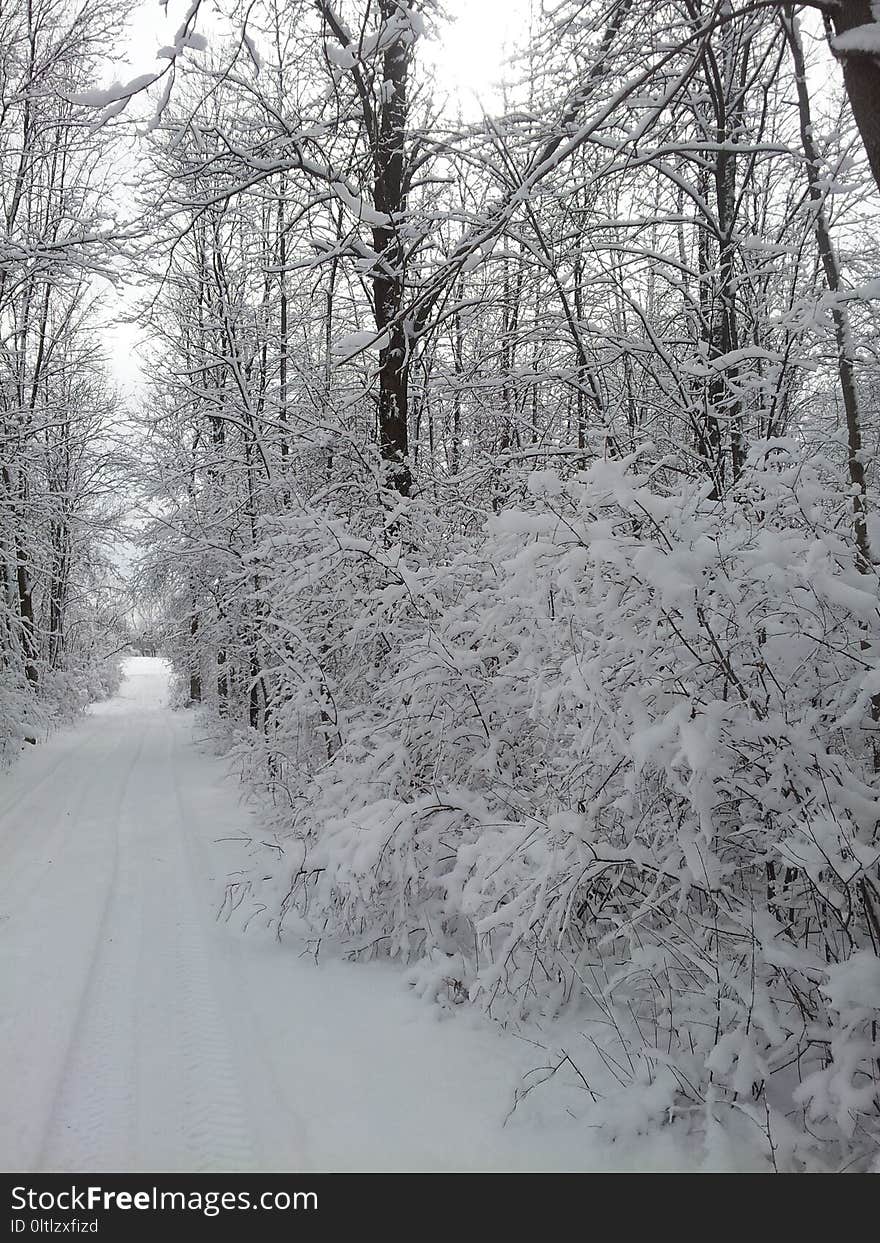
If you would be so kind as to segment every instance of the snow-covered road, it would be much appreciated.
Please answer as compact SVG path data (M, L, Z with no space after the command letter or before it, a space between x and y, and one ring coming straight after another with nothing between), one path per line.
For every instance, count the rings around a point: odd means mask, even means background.
M254 828L221 764L194 740L192 714L167 709L167 669L160 659L132 658L120 695L93 710L80 725L25 753L13 771L0 774L0 1167L9 1171L582 1169L621 1164L597 1151L589 1130L567 1118L503 1125L519 1075L542 1055L469 1015L443 1021L408 993L393 967L311 962L269 938L245 936L215 918L238 838ZM623 1165L672 1166L675 1154L657 1151Z

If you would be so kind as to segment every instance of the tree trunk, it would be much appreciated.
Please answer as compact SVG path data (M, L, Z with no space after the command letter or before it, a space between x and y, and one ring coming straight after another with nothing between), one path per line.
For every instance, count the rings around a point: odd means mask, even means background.
M854 363L855 352L845 303L838 300L832 306L840 387L846 423L848 448L848 472L851 486L856 563L862 574L872 573L872 559L867 525L865 472L862 449L861 419ZM839 292L842 284L839 262L831 237L825 206L820 158L814 142L811 109L802 44L793 5L787 4L783 12L783 23L794 61L801 138L806 164L809 199L813 209L815 234L828 288L833 293ZM872 697L872 718L875 725L880 721L880 694ZM874 770L880 772L880 742L875 735L873 743Z
M189 699L191 703L200 703L202 698L201 689L201 678L199 669L197 640L199 628L199 615L194 603L190 623L190 650L189 654L190 664Z
M871 54L854 50L834 49L842 63L845 85L855 119L863 140L869 162L876 184L880 189L880 50ZM871 0L840 0L831 12L835 36L843 36L860 27L873 28L872 33L880 32L880 22L874 14L878 11Z
M411 343L404 324L398 319L403 305L405 252L399 230L401 214L406 210L405 149L407 114L407 84L412 45L399 39L389 46L383 55L383 91L377 119L378 128L374 148L374 203L377 211L390 217L389 223L373 228L373 246L379 257L372 280L374 309L377 331L389 337L379 356L378 436L382 458L389 467L389 482L402 496L410 495L412 481L408 457L408 390ZM379 0L383 24L396 16L399 10L397 0Z
M861 420L854 369L854 350L846 305L835 300L832 311L837 351L838 372L847 430L849 475L853 493L854 527L860 570L866 573L870 570L871 560L865 512L865 475L862 454ZM824 202L821 164L813 136L811 109L803 51L793 5L787 4L784 8L783 20L794 63L802 146L805 156L809 198L813 209L814 225L818 249L828 288L833 293L839 292L842 284L839 262L831 237Z

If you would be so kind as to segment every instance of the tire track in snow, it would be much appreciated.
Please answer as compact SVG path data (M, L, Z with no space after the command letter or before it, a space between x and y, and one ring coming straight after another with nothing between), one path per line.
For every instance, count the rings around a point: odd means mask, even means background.
M112 864L91 831L90 800L106 797L97 770L114 771L116 759L127 744L117 737L107 742L86 736L96 744L96 764L81 764L71 772L75 779L66 787L43 791L25 818L21 802L3 843L3 869L0 884L0 965L4 981L3 1011L0 1020L0 1062L17 1061L16 1075L7 1077L0 1103L0 1161L6 1169L34 1169L55 1100L58 1078L68 1052L86 984L85 976L98 934L103 913L89 906L95 895L109 892L108 872ZM88 891L81 884L86 868L89 880ZM16 1050L27 1049L26 1057L16 1057Z
M192 908L202 911L201 924L203 942L209 938L216 952L204 956L218 1012L223 1016L235 1063L239 1068L239 1091L243 1094L251 1132L263 1170L310 1170L307 1128L288 1096L287 1087L276 1073L269 1045L259 1027L249 990L232 953L221 954L221 949L231 948L216 921L217 901L212 902L205 879L212 872L199 849L197 829L200 819L197 809L184 793L180 770L181 730L176 730L172 740L170 767L181 832L181 842ZM193 739L187 739L184 746L194 748ZM211 927L206 927L209 911L212 917Z
M163 719L145 724L114 803L115 861L94 953L39 1162L42 1169L171 1169L209 1171L259 1168L248 1128L224 1028L210 986L182 844L182 828L175 799L168 797L170 781L169 728Z
M0 838L5 837L11 827L7 825L4 833L3 823L13 811L20 809L23 804L40 796L47 783L58 774L60 768L81 750L93 737L93 733L85 732L82 736L74 734L69 744L64 746L54 763L48 769L31 780L28 770L29 766L15 776L22 782L29 780L24 789L0 806Z
M215 857L198 832L212 814L199 803L219 775L190 742L190 721L162 708L156 671L151 670L85 730L30 787L6 802L14 808L0 826L19 838L1 843L0 906L8 899L9 918L0 922L0 956L11 967L8 1024L0 1020L0 1058L24 1063L0 1104L0 1161L9 1170L231 1170L305 1169L305 1127L288 1099L266 1034L252 1011L265 1003L249 986L227 931L217 926L207 877Z
M119 887L123 803L146 742L143 727L136 745L128 741L132 730L125 730L118 750L132 750L116 787L107 817L111 822L112 863L97 930L64 1060L61 1066L36 1165L39 1170L100 1169L119 1168L121 1137L116 1120L131 1117L133 1097L129 1062L124 1055L125 1046L132 1047L134 1037L120 1041L119 1000L131 975L131 921L123 899L132 897Z
M175 727L171 727L163 753L164 798L153 823L153 846L161 851L152 886L145 896L141 935L141 990L138 1030L142 1048L141 1075L144 1084L155 1084L161 1050L173 1045L173 1054L164 1060L165 1087L145 1103L138 1121L141 1152L158 1151L167 1167L204 1172L260 1168L223 1012L212 986L209 949L201 926L198 903L185 850L186 827L173 773ZM164 995L164 1033L158 1033L149 1006L151 995L159 991Z
M23 800L14 801L14 808L19 810L16 818L4 826L0 815L0 829L5 828L5 833L0 833L4 841L3 894L23 895L26 903L37 900L37 892L42 879L50 879L49 866L55 866L60 852L55 849L62 837L66 844L90 790L91 777L87 770L81 769L76 775L75 783L66 792L69 802L51 810L51 825L44 830L40 842L35 840L42 827L39 822L39 810L24 829L20 810ZM0 920L6 919L6 913L0 908Z

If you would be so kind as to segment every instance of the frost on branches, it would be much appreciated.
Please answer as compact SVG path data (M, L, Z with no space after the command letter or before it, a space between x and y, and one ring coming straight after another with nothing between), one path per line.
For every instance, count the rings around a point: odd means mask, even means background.
M878 688L876 578L857 573L833 478L787 439L755 445L737 493L724 503L707 500L708 487L673 491L638 458L598 461L567 480L551 469L529 474L522 502L496 514L477 538L451 540L436 519L422 530L419 553L315 514L276 520L258 548L273 631L271 781L279 826L277 867L253 892L275 916L353 953L391 955L409 963L414 984L444 1002L470 999L501 1018L540 1018L573 1013L597 1035L623 1089L649 1094L653 1118L724 1124L731 1111L755 1124L768 1160L783 1169L832 1158L842 1141L868 1148L877 1140L880 905L878 813L870 703ZM252 777L266 759L247 751Z

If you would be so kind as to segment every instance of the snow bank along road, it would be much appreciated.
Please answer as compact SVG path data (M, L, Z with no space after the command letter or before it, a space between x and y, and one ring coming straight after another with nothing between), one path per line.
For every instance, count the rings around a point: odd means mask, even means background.
M198 748L191 714L167 709L167 666L159 659L131 658L120 695L93 710L80 725L27 752L0 780L0 1164L6 1171L583 1169L621 1165L596 1149L591 1130L564 1117L504 1123L521 1072L541 1062L541 1052L469 1016L442 1021L406 991L399 972L387 966L315 963L269 937L247 936L215 920L228 872L240 863L227 840L254 830L220 761ZM627 1165L674 1165L673 1153L654 1151Z

